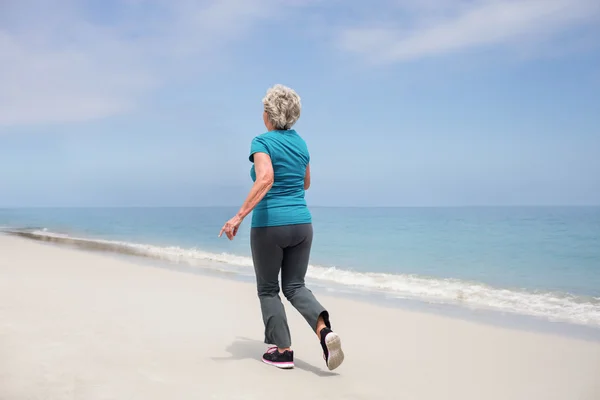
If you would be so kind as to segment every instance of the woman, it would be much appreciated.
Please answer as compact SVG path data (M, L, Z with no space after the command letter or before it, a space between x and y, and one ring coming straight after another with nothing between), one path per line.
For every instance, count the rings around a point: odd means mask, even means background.
M263 100L264 107L263 118L267 131L252 140L249 160L253 163L251 174L254 183L247 198L237 214L224 224L219 235L225 234L231 240L235 237L244 218L253 211L251 227L251 249L256 276L258 293L265 329L265 343L274 345L262 357L264 362L280 368L294 368L293 354L289 329L284 308L280 298L278 275L281 270L283 294L307 321L320 340L327 366L331 371L343 363L344 357L339 336L331 330L328 311L319 303L313 294L305 285L305 276L307 271L313 235L311 214L305 200L305 192L310 186L310 157L305 141L291 128L300 117L301 101L295 91L282 85L276 85L269 89Z

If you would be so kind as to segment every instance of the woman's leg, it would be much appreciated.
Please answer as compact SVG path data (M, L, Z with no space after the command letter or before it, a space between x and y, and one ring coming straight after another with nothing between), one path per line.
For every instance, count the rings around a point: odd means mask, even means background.
M289 246L283 249L283 256L281 273L282 277L282 286L283 294L305 319L318 336L322 327L330 327L328 311L319 303L312 292L305 285L305 276L307 272L309 261L313 235L312 224L302 224L289 226L290 232L289 236L290 238Z
M291 345L291 338L284 307L279 296L279 285L278 276L281 268L283 256L283 250L279 243L281 236L279 227L266 227L262 228L252 228L250 242L257 283L257 288L265 330L265 344L275 344L280 350L288 349Z
M301 314L315 332L320 341L328 368L332 370L338 367L344 360L344 354L341 348L341 342L339 336L331 330L328 311L319 303L312 292L305 285L305 277L308 266L313 235L312 224L294 225L291 236L290 245L283 250L282 275L282 286L284 295Z

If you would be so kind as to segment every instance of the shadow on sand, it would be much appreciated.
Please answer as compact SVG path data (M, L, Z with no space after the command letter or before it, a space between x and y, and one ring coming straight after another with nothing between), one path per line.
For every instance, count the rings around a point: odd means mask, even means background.
M238 337L235 341L226 348L226 351L231 355L228 357L211 357L215 361L233 361L237 360L250 359L262 362L261 357L265 350L265 345L263 342L256 340L242 337ZM337 373L326 371L314 366L294 357L295 368L310 372L321 377L339 376Z

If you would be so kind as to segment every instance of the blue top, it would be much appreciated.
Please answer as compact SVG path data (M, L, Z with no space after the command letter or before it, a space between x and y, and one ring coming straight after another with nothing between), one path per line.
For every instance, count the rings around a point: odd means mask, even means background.
M258 227L275 226L311 223L311 214L307 206L305 199L304 181L306 170L310 157L306 143L294 130L280 130L263 133L252 140L249 160L253 162L253 155L258 152L266 153L271 157L274 173L274 182L272 188L256 206L253 211L251 227ZM250 172L252 180L256 180L254 164Z

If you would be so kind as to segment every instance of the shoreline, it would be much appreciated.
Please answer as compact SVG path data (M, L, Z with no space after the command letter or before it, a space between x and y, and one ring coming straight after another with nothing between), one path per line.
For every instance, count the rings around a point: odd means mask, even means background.
M600 344L556 335L519 331L422 313L391 308L319 293L319 299L330 310L334 330L340 334L346 355L344 365L330 373L325 366L318 341L299 314L284 301L292 333L296 367L293 371L282 371L260 362L260 356L267 346L262 343L262 323L256 290L247 283L157 268L146 262L136 263L99 253L80 251L0 234L0 377L0 398L86 399L162 399L185 398L258 399L282 392L290 399L305 399L322 392L332 399L490 399L596 400L600 394Z
M388 291L350 287L339 283L323 282L307 276L307 285L317 293L369 303L376 306L441 316L488 325L494 327L505 328L536 333L546 333L600 343L600 326L586 325L560 320L553 321L541 316L528 315L482 307L469 306L462 304L428 302L424 299L398 297ZM238 266L217 262L204 261L204 268L167 260L157 259L125 249L116 250L111 247L92 238L88 239L53 234L49 236L42 236L25 231L15 230L0 232L0 239L3 235L17 237L40 244L79 251L107 255L118 260L124 260L140 265L150 266L202 276L225 279L254 284L253 271L244 271ZM222 264L226 264L226 268L222 268Z
M416 299L410 299L391 297L389 293L357 289L338 285L334 289L326 283L307 278L307 285L314 293L369 304L379 307L426 314L482 324L492 327L504 328L519 331L555 335L567 338L571 338L600 343L600 327L583 325L561 321L552 321L539 317L479 308L472 308L454 304L432 303ZM254 287L254 276L230 271L211 269L203 269L165 261L146 259L133 255L110 253L110 257L125 260L139 265L196 275L244 283ZM90 250L76 249L85 253ZM52 246L63 246L59 244L48 244Z

